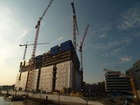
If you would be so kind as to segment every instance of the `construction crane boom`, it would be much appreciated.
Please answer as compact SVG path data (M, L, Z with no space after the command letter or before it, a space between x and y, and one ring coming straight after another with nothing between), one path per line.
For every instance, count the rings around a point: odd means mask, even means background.
M86 37L89 26L90 25L87 25L83 38L79 48L80 56L81 60L80 58L81 62L81 88L83 91L83 59L82 48L85 38Z
M121 75L130 79L131 86L132 88L132 92L134 97L133 101L134 100L135 105L138 105L138 98L135 85L134 80L134 76L131 71L129 75L127 75L122 73L118 71L114 71L104 68L104 71L109 72L111 72L115 74Z
M80 54L81 58L81 71L83 68L83 62L82 53L82 49L85 38L86 37L89 26L90 25L87 25L84 35L79 48L79 52L82 54Z
M25 60L27 49L28 46L31 46L35 44L28 44L28 42L25 43L27 44L19 44L20 47L26 46L25 47L23 59L24 60ZM48 44L50 44L48 42L46 43L37 43L37 45Z
M76 38L76 31L79 36L79 31L77 22L76 13L73 1L71 4L72 5L73 15L73 41L75 50L76 52L76 45L77 47Z
M43 14L39 19L37 24L35 28L36 28L36 36L35 37L33 50L32 54L32 58L36 57L35 56L36 49L36 45L38 40L38 36L40 28L40 24L43 18L50 6L53 1L54 0L51 0L49 3L49 4L45 10Z
M40 28L40 24L42 20L46 13L53 1L54 0L50 0L50 1L47 7L43 13L43 14L39 19L36 26L35 25L36 31L36 33L34 43L33 51L31 57L31 62L33 62L33 60L35 57L36 47L38 39L39 32ZM32 88L31 84L32 82L32 78L33 78L31 70L33 69L33 64L30 65L30 70L28 72L28 76L27 81L26 90L31 91L32 89L30 88Z
M79 51L82 52L82 48L85 38L86 37L89 26L88 24L85 31L85 33L81 42L80 46Z
M54 0L51 0L49 3L49 4L42 15L39 19L37 24L35 28L37 28L40 24L40 23L45 15L50 6L53 1Z

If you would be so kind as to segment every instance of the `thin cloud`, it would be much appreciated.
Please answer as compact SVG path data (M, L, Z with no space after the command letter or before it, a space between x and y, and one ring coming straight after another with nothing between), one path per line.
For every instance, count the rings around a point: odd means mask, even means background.
M100 38L106 38L107 36L107 34L104 34L100 35Z
M118 61L114 62L110 62L109 64L109 62L104 64L106 66L112 65L116 65L126 63L131 62L132 58L133 57L128 56L125 56L121 57Z
M123 39L113 41L108 44L110 46L108 47L113 47L122 45L126 44L124 45L129 45L131 43L131 39L129 38L123 37L125 38L121 38Z
M59 41L63 39L65 37L62 36L55 41Z
M117 27L119 30L127 30L131 28L134 28L140 26L140 3L134 8L132 8L126 11L127 12L123 14L119 20L119 23Z
M125 57L121 57L121 61L124 63L130 62L132 58L128 56L123 56Z
M57 40L53 42L55 43L65 38L62 36L57 39L55 39Z
M117 48L109 52L105 52L101 55L107 57L112 56L116 56L120 54L118 53L121 53L124 49L124 47L119 47L121 48Z
M109 24L107 25L105 25L101 27L101 30L104 31L108 31L112 29L111 25Z
M28 32L29 31L25 30L23 32L18 39L19 40L26 36Z
M138 37L140 36L140 32L138 32L134 35Z
M114 56L120 54L118 53L124 50L124 48L122 47L120 48L118 48L112 51L111 55Z
M131 43L131 39L129 38L125 38L124 36L124 38L117 40L112 40L112 41L105 44L106 43L99 43L95 44L93 48L98 49L105 49L112 48L118 46L122 45L120 46L124 45L129 45Z

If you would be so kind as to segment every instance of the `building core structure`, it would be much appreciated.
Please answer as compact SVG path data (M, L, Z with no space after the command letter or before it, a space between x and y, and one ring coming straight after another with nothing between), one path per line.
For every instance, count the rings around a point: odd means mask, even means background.
M21 90L32 91L39 92L37 91L51 92L56 91L54 90L60 91L64 88L66 88L75 91L80 91L81 89L81 71L79 70L80 64L79 60L73 45L71 40L68 40L68 41L61 43L60 46L57 45L49 49L51 50L41 55L39 55L35 57L33 62L30 62L30 60L27 61L27 60L20 63L20 69L16 79L16 83L15 86L16 90ZM31 82L30 84L30 88L27 88L27 82L29 78ZM30 77L28 77L29 72L31 72L32 76ZM33 68L34 69L30 70L30 67L31 63Z

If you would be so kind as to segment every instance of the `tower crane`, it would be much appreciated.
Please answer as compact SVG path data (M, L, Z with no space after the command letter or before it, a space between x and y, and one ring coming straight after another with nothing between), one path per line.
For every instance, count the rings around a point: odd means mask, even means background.
M24 60L25 60L27 49L28 46L31 46L35 44L28 44L28 42L25 43L27 44L19 44L20 47L26 46L25 47L23 59ZM37 43L37 45L48 44L50 44L48 42L46 43Z
M85 38L86 37L89 26L90 25L87 25L83 38L79 48L80 55L81 61L81 89L83 89L83 58L82 49Z
M40 27L41 22L47 11L51 5L53 1L54 0L50 0L49 4L48 5L43 14L39 19L36 26L35 25L36 33L34 42L33 51L31 57L31 62L33 62L33 58L35 57L36 47L38 39L38 38ZM30 70L28 72L27 81L26 86L26 90L30 91L32 87L31 85L32 81L32 76L33 78L31 70L33 69L33 64L30 65Z
M132 90L132 93L134 97L133 102L134 100L135 105L139 105L138 102L138 95L137 94L135 85L134 80L134 76L131 71L129 75L127 75L117 71L114 71L104 68L104 71L114 73L112 74L116 74L121 75L130 79L131 86Z
M77 47L76 38L76 31L79 36L79 33L77 21L75 9L73 1L71 4L72 5L73 15L73 41L75 50L76 52L76 45Z

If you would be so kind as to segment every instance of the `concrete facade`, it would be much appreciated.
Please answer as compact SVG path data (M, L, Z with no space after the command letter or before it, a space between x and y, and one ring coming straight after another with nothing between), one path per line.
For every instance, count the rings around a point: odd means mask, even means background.
M58 45L54 47L51 48L50 51L47 52L41 55L36 56L33 60L30 59L26 61L22 61L20 64L20 69L16 79L16 83L15 88L18 90L22 90L33 91L38 92L36 91L52 92L56 90L59 91L61 91L61 89L66 88L75 91L80 91L81 89L81 73L79 69L80 65L80 63L76 53L73 47L73 45L71 41L67 41L63 43L62 42L60 48ZM32 67L32 71L31 69Z

